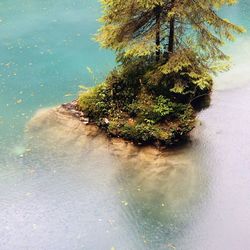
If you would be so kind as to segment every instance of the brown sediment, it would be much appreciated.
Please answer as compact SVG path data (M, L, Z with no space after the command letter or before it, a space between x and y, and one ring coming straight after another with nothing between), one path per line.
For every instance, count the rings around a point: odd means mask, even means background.
M108 150L113 155L131 161L154 162L154 164L162 164L162 159L166 159L166 156L174 154L175 150L160 149L152 145L140 146L130 141L127 141L121 138L113 138L107 137L106 133L101 130L97 125L90 123L88 118L82 111L78 110L76 101L52 108L39 110L27 125L27 131L31 134L35 132L36 136L43 137L44 140L53 140L53 144L60 146L60 144L71 143L72 145L76 144L85 146L90 143L95 145L95 149L99 148L102 150Z
M39 110L28 123L26 129L26 135L28 147L32 149L31 153L35 151L39 153L49 152L56 157L66 157L72 161L80 159L85 155L89 159L101 161L106 159L110 159L116 169L125 175L132 172L131 181L131 193L138 189L144 192L137 192L137 198L143 202L158 195L162 197L162 203L170 205L169 200L172 200L171 205L174 209L186 206L193 198L200 185L199 176L200 176L199 169L193 158L188 152L187 148L161 150L153 146L139 146L120 138L110 138L97 126L93 124L82 122L80 118L87 118L81 113L77 113L75 107L67 104L61 106L52 108ZM82 161L82 167L89 164ZM108 172L109 167L105 166Z

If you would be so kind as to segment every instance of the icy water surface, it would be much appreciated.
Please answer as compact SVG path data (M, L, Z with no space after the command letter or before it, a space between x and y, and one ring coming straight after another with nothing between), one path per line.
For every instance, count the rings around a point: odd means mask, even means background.
M249 111L250 99L249 73L250 57L249 35L244 35L235 45L228 44L226 49L234 59L233 71L220 75L216 80L216 87L211 108L200 114L201 125L193 133L193 143L184 148L171 152L168 164L160 169L154 164L145 162L145 166L123 162L107 152L105 148L89 142L88 147L81 142L76 135L72 141L66 137L63 128L52 127L49 140L24 133L25 125L39 108L51 106L73 99L79 90L78 85L93 85L96 81L101 80L114 64L113 54L102 50L90 39L98 27L96 20L100 14L98 2L90 0L53 0L0 0L0 7L0 250L31 250L92 249L97 250L110 249L135 250L144 249L223 250L241 250L249 249L250 215L250 115ZM223 11L223 15L250 29L250 2L241 0L238 6ZM95 79L89 73L87 67L94 71Z

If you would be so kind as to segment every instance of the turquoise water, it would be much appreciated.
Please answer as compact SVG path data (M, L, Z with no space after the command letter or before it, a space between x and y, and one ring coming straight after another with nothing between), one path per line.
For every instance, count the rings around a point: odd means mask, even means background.
M1 135L4 135L7 141L12 137L14 141L21 136L23 125L39 107L49 106L68 101L75 97L79 89L77 85L93 85L93 79L85 68L89 67L93 70L97 79L102 79L106 73L113 65L113 57L111 53L99 49L97 44L91 40L93 35L99 26L96 20L100 13L99 5L94 1L88 1L84 0L78 1L21 1L0 1L0 51L1 59L0 68L1 90L0 108L1 120Z
M185 249L227 249L231 250L249 249L250 213L250 176L249 165L250 137L248 125L250 121L249 108L250 102L249 71L250 59L250 39L247 33L234 44L227 44L225 50L234 58L232 70L217 77L212 107L200 115L202 125L193 132L193 143L187 148L177 152L174 161L171 157L170 165L160 170L155 167L139 169L135 166L125 166L110 156L98 151L80 150L63 142L55 149L41 138L35 143L34 148L27 148L25 133L25 126L38 109L52 106L72 100L78 93L80 85L92 85L101 80L114 65L114 57L112 52L102 50L90 39L99 26L96 20L100 14L98 2L90 0L53 0L1 0L0 5L0 219L0 249L6 250L19 249L57 250L62 249ZM247 0L242 0L237 6L223 10L223 15L250 29L250 5ZM95 79L88 73L87 66L93 70ZM179 172L174 169L181 166Z

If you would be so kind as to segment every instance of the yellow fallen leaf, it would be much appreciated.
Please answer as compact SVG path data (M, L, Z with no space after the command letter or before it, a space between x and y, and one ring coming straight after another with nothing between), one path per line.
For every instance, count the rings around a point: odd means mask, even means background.
M68 93L64 95L65 97L72 96L74 94Z
M93 74L93 70L89 67L86 67L86 68L90 75L91 74L92 75Z
M18 104L22 103L22 99L19 99L15 102Z
M77 86L81 89L88 90L89 88L83 85L79 85Z

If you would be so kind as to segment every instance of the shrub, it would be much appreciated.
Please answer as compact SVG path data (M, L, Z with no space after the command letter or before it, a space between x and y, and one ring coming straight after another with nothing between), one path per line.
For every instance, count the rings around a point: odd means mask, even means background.
M107 116L111 107L110 106L110 91L106 84L104 83L102 84L101 84L96 87L90 89L86 92L84 92L79 95L78 102L79 107L90 117L96 119Z
M160 72L156 72L150 64L140 64L139 61L134 60L127 62L111 72L103 84L93 88L86 92L80 94L78 101L79 106L89 117L94 122L107 132L109 135L119 137L139 143L152 143L170 145L177 143L186 138L189 132L193 129L195 120L195 112L191 101L194 96L210 90L193 90L192 84L188 84L189 89L181 88L177 89L177 81L181 87L180 78L183 83L190 80L182 75L177 76L169 75L164 75ZM110 122L104 126L102 122L103 118L107 118Z

